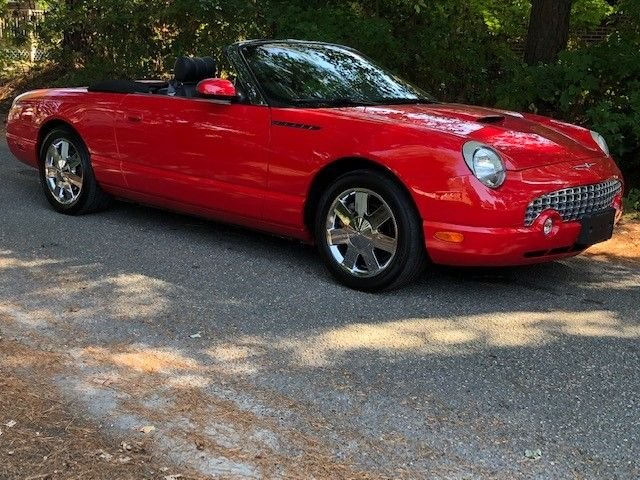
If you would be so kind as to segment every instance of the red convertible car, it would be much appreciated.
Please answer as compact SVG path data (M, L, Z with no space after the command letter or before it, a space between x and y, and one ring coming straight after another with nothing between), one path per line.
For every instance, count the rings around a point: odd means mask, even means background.
M540 116L440 102L350 48L315 41L242 41L227 48L220 66L213 58L179 58L172 81L107 81L91 87L38 90L17 97L10 111L7 128L8 145L17 158L39 170L45 195L52 206L61 213L80 214L102 209L115 197L212 218L315 243L330 272L348 287L371 291L397 287L415 278L428 263L467 266L498 266L528 264L570 257L610 237L621 212L622 177L602 137L593 131Z

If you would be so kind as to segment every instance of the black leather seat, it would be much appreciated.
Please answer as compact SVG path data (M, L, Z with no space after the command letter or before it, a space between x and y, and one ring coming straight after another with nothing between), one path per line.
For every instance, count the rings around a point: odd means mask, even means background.
M175 86L175 95L190 98L196 96L196 87L198 82L205 79L215 77L217 68L215 59L211 57L179 57L176 61L174 68Z

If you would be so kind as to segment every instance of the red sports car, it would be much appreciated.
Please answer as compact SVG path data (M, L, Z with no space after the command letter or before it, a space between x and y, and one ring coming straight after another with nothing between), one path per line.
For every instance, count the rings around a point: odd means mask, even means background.
M38 169L46 197L55 210L69 215L101 210L115 197L217 219L315 243L330 272L348 287L371 291L395 287L414 279L428 263L467 266L498 266L527 264L569 257L609 238L621 213L622 177L602 137L593 131L536 115L438 102L426 93L379 66L353 49L315 41L243 41L227 48L221 65L212 58L178 58L172 82L108 81L92 87L38 90L17 97L8 117L7 138L12 152L22 161Z

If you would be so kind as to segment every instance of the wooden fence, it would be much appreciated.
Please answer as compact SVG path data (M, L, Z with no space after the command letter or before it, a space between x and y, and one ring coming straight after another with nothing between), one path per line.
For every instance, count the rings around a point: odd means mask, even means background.
M3 50L2 55L13 60L21 60L35 62L43 60L45 56L44 50L38 48L38 35L40 31L40 27L45 15L43 11L37 10L13 10L0 17L0 46Z

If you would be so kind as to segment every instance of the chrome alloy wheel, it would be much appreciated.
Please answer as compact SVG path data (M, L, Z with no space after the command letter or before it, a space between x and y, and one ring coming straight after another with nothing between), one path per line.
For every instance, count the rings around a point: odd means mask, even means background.
M45 160L45 175L46 183L55 200L62 205L69 205L75 202L81 194L83 182L83 171L80 155L76 147L68 139L57 139L49 147L46 153Z
M361 188L352 188L341 193L332 204L328 212L326 223L326 231L327 243L334 260L343 268L351 274L360 277L371 277L379 274L387 268L395 257L398 245L398 229L396 220L391 209L381 196L370 190Z

